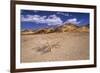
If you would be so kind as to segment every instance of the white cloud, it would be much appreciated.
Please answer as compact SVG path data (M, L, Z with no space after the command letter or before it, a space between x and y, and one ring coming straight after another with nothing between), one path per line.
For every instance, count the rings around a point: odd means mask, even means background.
M49 25L61 25L63 22L60 17L59 17L55 15L50 15L46 20L46 21L48 24Z
M40 16L38 15L25 15L27 16L22 16L21 19L21 21L24 21L29 22L27 21L32 22L37 22L40 18Z
M36 13L39 11L35 10L33 11Z
M68 13L58 12L56 13L64 16L72 16L72 15Z
M51 15L47 17L47 16L33 15L29 15L23 16L22 14L21 19L21 21L28 22L32 22L41 23L45 23L49 25L61 25L63 22L60 17L59 17L55 15Z
M73 19L69 19L65 22L63 23L68 23L79 24L81 22L76 19L78 18L71 18Z

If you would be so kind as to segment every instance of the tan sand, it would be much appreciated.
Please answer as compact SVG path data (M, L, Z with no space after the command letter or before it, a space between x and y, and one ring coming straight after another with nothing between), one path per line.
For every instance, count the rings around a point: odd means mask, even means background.
M77 60L84 60L89 59L89 33L79 32L64 32L60 33L56 33L42 34L26 35L21 35L21 62L39 62L54 61L62 61Z

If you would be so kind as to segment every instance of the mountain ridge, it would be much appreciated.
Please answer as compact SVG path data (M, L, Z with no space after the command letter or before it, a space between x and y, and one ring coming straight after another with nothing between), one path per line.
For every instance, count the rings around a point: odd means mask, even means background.
M36 34L45 33L43 34L47 33L45 34L49 33L60 32L89 32L89 24L81 26L75 25L77 24L69 23L65 23L65 24L58 26L50 26L45 28L34 30L30 29L26 29L22 31L21 30L22 34L28 33L31 34Z

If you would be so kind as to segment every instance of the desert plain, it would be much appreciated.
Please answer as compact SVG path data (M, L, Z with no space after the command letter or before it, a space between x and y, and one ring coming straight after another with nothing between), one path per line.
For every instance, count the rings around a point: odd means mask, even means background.
M22 63L37 62L46 62L50 61L48 62L53 61L68 61L81 60L85 60L89 59L89 32L63 32L57 33L59 32L53 32L55 33L43 34L29 34L31 35L27 34L25 35L21 34L21 61Z

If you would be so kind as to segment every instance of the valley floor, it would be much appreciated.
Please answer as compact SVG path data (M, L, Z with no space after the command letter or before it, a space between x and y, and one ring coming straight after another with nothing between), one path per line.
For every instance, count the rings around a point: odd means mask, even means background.
M65 32L61 33L56 33L42 34L26 35L21 35L21 62L39 62L54 61L62 61L77 60L84 60L89 59L89 33L79 32Z

